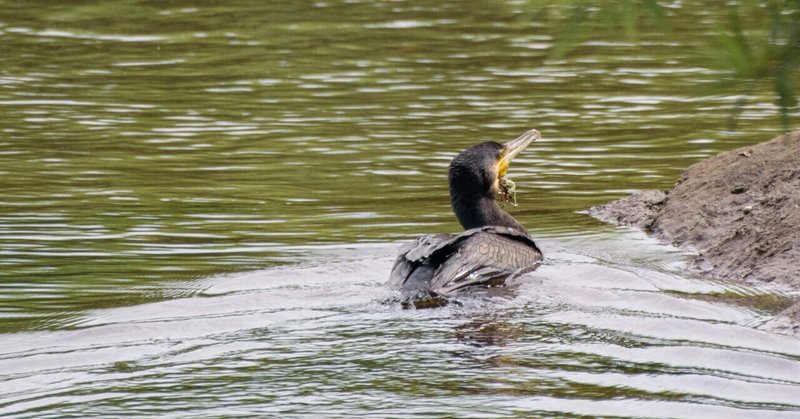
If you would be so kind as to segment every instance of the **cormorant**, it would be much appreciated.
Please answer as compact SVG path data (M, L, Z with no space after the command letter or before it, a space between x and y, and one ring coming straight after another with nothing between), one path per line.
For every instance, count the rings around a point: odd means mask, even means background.
M391 287L437 297L449 296L467 287L482 286L487 287L505 284L506 280L536 269L543 259L542 253L522 225L498 205L497 200L511 201L514 185L505 178L510 161L531 143L541 137L538 131L530 130L518 138L505 144L489 141L469 147L454 158L449 167L449 187L452 209L465 231L460 234L439 234L423 236L403 247L392 269L389 281Z

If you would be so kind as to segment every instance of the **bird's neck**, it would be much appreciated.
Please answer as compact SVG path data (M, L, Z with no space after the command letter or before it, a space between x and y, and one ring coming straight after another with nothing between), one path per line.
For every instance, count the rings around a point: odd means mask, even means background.
M451 198L453 210L458 220L465 230L487 226L503 226L516 228L522 231L526 231L517 220L499 206L494 198L489 196L473 197L469 198L456 195Z

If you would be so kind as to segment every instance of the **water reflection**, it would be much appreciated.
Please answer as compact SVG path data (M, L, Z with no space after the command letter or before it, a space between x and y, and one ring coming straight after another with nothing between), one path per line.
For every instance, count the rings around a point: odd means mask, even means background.
M515 328L513 324L501 319L491 318L485 319L475 319L459 325L455 329L455 335L458 340L466 344L479 347L500 346L506 346L510 343L516 342L523 336L524 332L519 327Z

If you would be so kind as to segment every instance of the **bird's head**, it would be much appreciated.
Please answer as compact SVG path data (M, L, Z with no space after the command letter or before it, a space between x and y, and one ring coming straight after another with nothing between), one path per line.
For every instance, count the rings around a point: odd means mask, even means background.
M534 141L542 137L537 130L530 130L521 136L504 144L491 141L482 143L469 147L454 158L450 165L449 174L449 182L451 197L458 198L476 199L483 197L494 199L508 199L508 181L505 179L511 160Z

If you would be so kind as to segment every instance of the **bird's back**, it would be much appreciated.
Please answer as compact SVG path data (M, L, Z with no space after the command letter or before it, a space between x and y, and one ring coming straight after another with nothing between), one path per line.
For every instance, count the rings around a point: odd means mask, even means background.
M403 248L394 265L389 281L391 286L405 290L418 290L431 292L438 295L448 295L466 287L479 286L502 285L507 280L520 274L534 270L542 260L542 254L530 236L523 231L510 227L488 226L469 230L457 235L449 235L441 234L424 236Z

